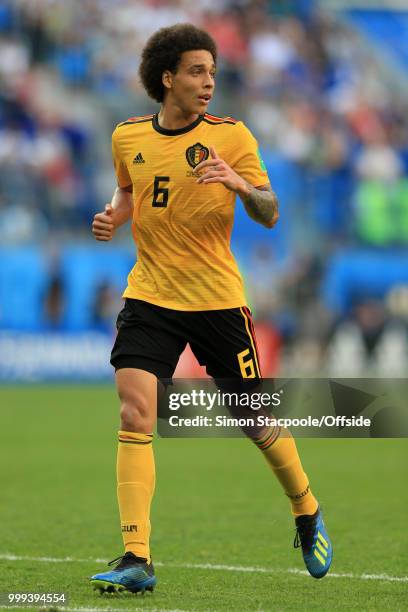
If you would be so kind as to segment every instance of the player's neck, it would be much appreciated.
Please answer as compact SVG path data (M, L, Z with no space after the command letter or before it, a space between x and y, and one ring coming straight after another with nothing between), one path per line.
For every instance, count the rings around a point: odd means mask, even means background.
M198 119L198 113L192 113L184 111L177 106L167 104L162 106L158 114L158 120L160 127L171 130L176 130L188 126Z

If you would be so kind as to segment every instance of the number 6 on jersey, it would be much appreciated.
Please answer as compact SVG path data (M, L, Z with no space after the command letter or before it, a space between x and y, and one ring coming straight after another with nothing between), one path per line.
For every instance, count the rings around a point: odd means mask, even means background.
M164 208L167 207L169 194L169 191L167 187L160 186L160 183L168 183L170 180L170 178L166 176L155 176L154 183L154 187L152 205L154 207L160 207ZM162 196L161 200L158 196Z

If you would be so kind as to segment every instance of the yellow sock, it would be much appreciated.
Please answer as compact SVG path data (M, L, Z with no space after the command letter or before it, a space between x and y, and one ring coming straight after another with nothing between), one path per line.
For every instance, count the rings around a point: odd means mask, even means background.
M117 460L117 489L122 535L126 552L131 551L137 556L145 558L150 561L149 539L150 535L150 507L155 485L155 469L152 442L153 436L149 434L142 434L131 432L119 431L119 438Z
M304 471L299 457L294 439L288 430L280 427L270 428L261 438L254 440L255 443L262 452L265 458L280 482L286 494L290 498L292 509L292 515L297 516L305 514L314 514L318 507L318 503L310 489L308 478Z

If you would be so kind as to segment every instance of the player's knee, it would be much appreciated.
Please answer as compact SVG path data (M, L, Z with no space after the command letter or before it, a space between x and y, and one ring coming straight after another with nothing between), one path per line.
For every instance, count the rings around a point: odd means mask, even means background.
M121 397L120 416L122 429L126 431L134 431L140 433L151 433L154 426L154 411L144 395L138 392L133 392Z

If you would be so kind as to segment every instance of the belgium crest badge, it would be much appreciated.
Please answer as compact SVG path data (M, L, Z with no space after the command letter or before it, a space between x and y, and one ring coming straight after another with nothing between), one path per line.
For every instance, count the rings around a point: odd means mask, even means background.
M205 160L209 158L209 149L200 143L197 143L186 149L186 158L188 163L193 169L200 163Z

